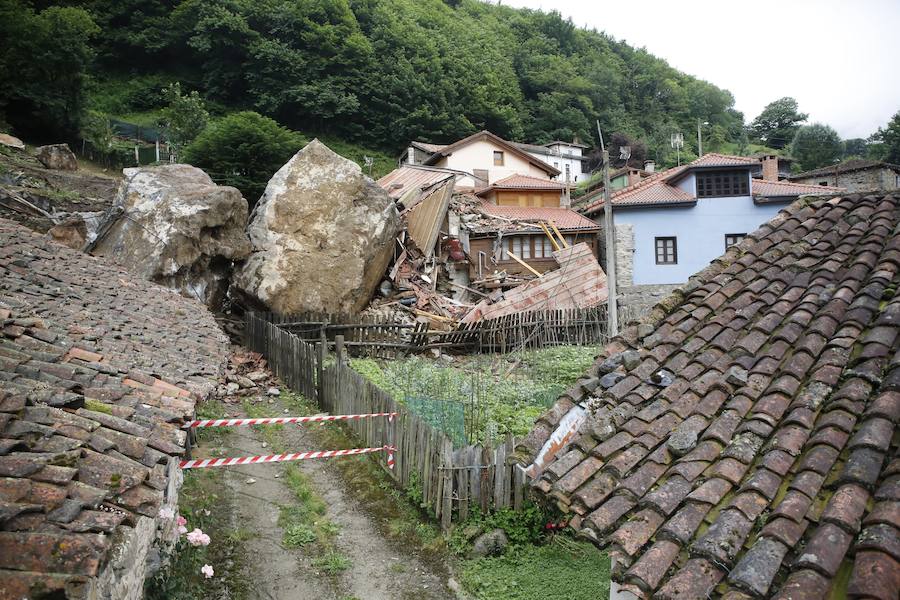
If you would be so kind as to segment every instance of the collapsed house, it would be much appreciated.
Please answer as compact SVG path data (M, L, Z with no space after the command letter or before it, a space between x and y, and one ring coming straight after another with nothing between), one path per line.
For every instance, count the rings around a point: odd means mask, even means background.
M546 413L517 449L516 458L530 469L536 494L566 514L569 525L581 537L609 550L613 563L613 598L691 599L717 597L733 600L767 597L797 600L833 597L896 599L900 581L900 449L897 438L900 404L900 195L808 198L795 202L723 255L656 306L641 323L631 325L609 343L592 369Z
M554 181L519 175L510 175L488 186L470 187L471 177L453 170L415 165L404 165L377 181L398 204L405 227L398 238L395 260L381 289L383 298L372 303L375 311L387 305L409 306L416 316L440 323L475 321L509 313L505 307L516 306L523 311L557 308L589 308L606 300L606 277L596 260L598 224L563 206L565 186ZM543 302L524 302L516 299L531 296L544 298Z

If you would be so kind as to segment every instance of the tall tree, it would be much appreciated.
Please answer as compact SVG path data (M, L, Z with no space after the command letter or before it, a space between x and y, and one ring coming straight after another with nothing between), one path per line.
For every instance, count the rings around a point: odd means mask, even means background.
M884 128L879 128L877 132L870 137L870 141L875 143L869 144L875 158L891 163L900 164L900 110L892 118Z
M760 114L751 122L750 127L752 133L756 139L773 148L783 148L791 142L802 124L808 118L808 114L800 112L797 101L790 97L784 97L767 105Z
M867 143L865 139L859 138L852 138L843 141L844 149L842 155L843 159L854 157L864 157L867 153Z
M791 145L791 153L793 157L804 171L818 168L834 164L840 161L843 150L843 145L840 137L834 129L824 124L815 123L808 126L801 127L797 132Z
M36 13L21 0L0 0L0 116L5 113L6 118L16 131L24 135L41 139L65 139L77 135L84 110L87 72L94 55L90 43L91 38L100 31L85 10L73 7L50 7Z

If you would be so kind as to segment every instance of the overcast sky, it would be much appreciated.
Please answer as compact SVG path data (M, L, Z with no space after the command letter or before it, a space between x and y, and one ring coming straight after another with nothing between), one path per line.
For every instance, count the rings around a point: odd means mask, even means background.
M589 0L501 0L506 5L558 11L580 26L601 30L615 38L646 49L678 69L731 91L748 123L770 102L784 96L796 97L802 111L810 114L809 121L831 124L844 138L867 137L900 109L900 0L757 0L749 3L724 0L643 0L638 2Z

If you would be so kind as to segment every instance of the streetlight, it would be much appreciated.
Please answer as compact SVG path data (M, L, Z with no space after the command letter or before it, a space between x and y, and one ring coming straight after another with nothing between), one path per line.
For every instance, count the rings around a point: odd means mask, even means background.
M699 117L697 120L698 151L698 155L701 157L703 156L702 143L701 121ZM702 125L709 125L709 121L703 121Z

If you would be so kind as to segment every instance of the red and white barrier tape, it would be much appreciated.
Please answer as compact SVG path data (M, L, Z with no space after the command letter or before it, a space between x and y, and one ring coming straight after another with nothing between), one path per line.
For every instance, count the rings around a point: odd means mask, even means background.
M388 451L388 466L393 470L393 452L397 449L392 446L386 445L381 447L325 451L316 451L310 452L230 458L185 460L180 462L180 468L185 469L218 467L248 464L280 462L310 459L358 455L383 451Z
M379 413L362 414L350 415L327 415L292 417L254 418L242 418L207 420L196 420L185 423L181 428L217 427L242 426L268 424L278 424L351 420L388 416L390 422L399 413Z

